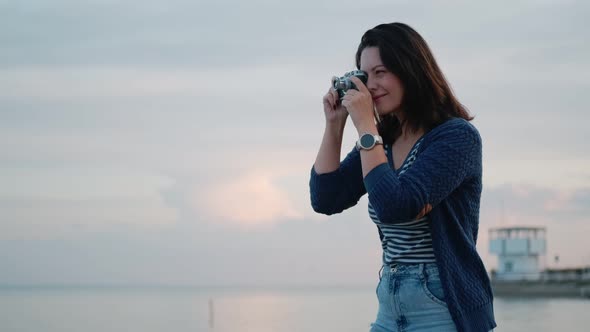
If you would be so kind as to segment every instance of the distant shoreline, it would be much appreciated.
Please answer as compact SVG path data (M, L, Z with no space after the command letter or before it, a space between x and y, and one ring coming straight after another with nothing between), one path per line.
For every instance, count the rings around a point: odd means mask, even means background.
M590 282L572 282L542 281L496 281L492 281L492 287L494 296L503 297L556 297L579 298L586 298L590 299Z
M339 291L343 290L352 291L374 291L376 284L362 284L322 285L291 285L287 284L281 285L204 285L178 284L0 284L0 292L5 291L32 291L37 290L41 291L64 290L106 290L159 290L182 291L241 291L245 292L272 291L300 291L304 292L309 291Z

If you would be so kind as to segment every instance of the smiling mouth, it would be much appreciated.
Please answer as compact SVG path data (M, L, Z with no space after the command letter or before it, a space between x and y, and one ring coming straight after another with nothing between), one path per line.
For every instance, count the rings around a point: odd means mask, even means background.
M377 101L378 100L384 96L386 95L382 95L380 96L375 97L374 96L373 101Z

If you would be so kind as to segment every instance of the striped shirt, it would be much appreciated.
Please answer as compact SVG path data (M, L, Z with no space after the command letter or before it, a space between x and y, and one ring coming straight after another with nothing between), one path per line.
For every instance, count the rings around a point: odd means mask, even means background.
M370 203L368 207L370 217L377 226L382 237L383 259L383 263L388 265L394 263L430 263L435 262L435 258L433 249L428 216L402 223L390 224L382 223L379 219ZM402 166L398 171L398 176L401 176L412 164L416 158L419 146L423 138L420 138L415 144ZM385 146L385 151L391 166L393 162L389 146Z

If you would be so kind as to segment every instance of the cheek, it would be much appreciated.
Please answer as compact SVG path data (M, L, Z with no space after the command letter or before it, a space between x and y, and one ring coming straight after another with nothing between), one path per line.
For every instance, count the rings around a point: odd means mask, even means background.
M397 94L390 93L389 98L385 99L382 103L377 104L377 106L380 110L381 111L388 113L396 110L400 107L401 103L401 95Z
M388 101L389 106L396 107L400 105L401 104L402 96L399 90L390 90Z
M401 99L396 96L389 95L388 98L382 98L382 100L378 100L375 105L380 114L386 114L394 111L398 109L401 103Z
M403 88L401 82L396 77L392 76L387 80L387 87L389 90L391 92L396 95L402 95L403 93Z

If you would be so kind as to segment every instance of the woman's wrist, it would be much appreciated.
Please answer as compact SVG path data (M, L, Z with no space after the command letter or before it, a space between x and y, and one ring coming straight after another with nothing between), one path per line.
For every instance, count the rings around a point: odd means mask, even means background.
M330 136L334 136L342 138L343 135L346 122L342 122L326 122L325 128L325 132L330 134Z
M378 132L377 125L376 125L374 120L370 121L366 120L355 126L360 137L363 133L366 133L377 134Z

